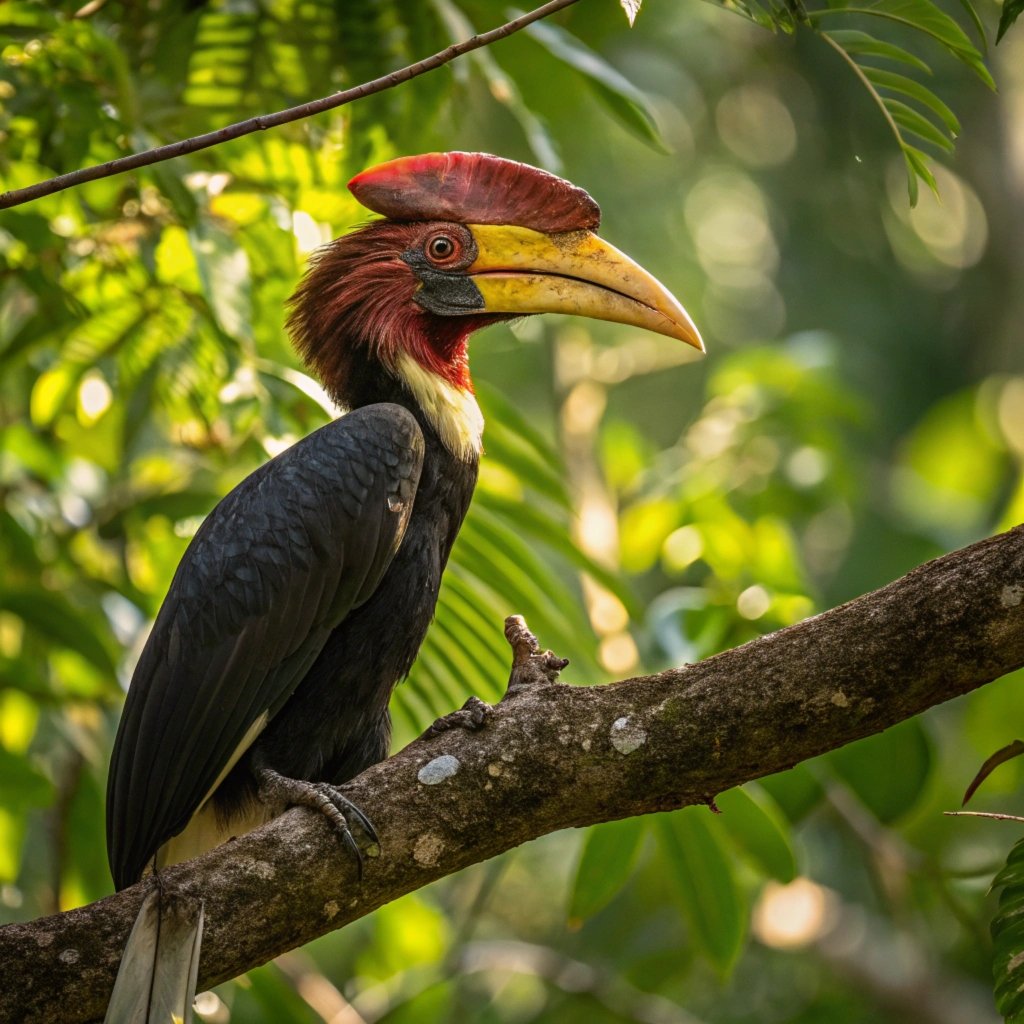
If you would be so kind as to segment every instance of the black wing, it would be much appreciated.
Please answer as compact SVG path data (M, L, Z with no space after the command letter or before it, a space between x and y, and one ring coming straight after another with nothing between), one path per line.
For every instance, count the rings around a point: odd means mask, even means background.
M423 463L423 437L413 416L397 405L382 404L357 410L315 432L250 475L220 502L200 528L181 561L134 674L113 750L107 793L107 844L112 873L118 889L135 882L158 847L185 827L262 714L275 715L316 659L332 629L373 593L403 539Z

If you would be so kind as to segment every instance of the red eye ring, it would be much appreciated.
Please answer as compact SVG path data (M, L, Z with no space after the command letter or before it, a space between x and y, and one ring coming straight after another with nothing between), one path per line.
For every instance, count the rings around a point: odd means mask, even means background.
M447 234L434 234L427 242L425 248L426 255L434 264L444 264L451 263L460 256L461 248L456 239Z

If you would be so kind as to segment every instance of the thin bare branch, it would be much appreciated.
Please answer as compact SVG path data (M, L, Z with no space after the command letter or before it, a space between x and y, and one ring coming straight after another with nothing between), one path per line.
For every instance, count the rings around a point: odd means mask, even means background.
M251 118L214 131L74 171L28 186L0 194L0 209L10 208L88 182L189 154L231 140L330 110L367 96L387 90L423 74L441 67L460 56L512 35L532 23L547 17L578 2L578 0L550 0L545 4L494 29L453 45L418 62L366 83L284 110ZM88 4L78 12L82 12L95 5Z
M970 811L959 810L961 811L947 811L943 812L945 816L956 817L976 817L1002 821L1012 821L1018 823L1024 823L1024 817L1005 813L990 812Z

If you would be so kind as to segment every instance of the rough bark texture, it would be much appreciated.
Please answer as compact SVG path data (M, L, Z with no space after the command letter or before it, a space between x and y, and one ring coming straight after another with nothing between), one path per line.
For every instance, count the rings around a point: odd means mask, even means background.
M1024 665L1024 526L926 564L880 591L695 665L601 687L575 687L546 682L543 673L529 686L520 671L514 694L491 712L479 732L452 729L424 738L357 778L345 791L376 823L384 852L368 860L363 881L324 820L305 811L291 811L261 830L161 875L165 888L205 901L206 919L200 986L221 982L447 874L555 830L706 802L719 792L876 732ZM124 943L147 886L147 882L69 913L0 929L0 1021L88 1021L102 1016Z

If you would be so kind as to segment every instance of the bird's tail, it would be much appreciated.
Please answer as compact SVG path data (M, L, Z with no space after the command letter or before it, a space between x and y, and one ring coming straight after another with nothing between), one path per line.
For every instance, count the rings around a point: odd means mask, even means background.
M147 896L142 905L127 942L103 1024L191 1024L204 919L203 902L164 892L157 886Z

